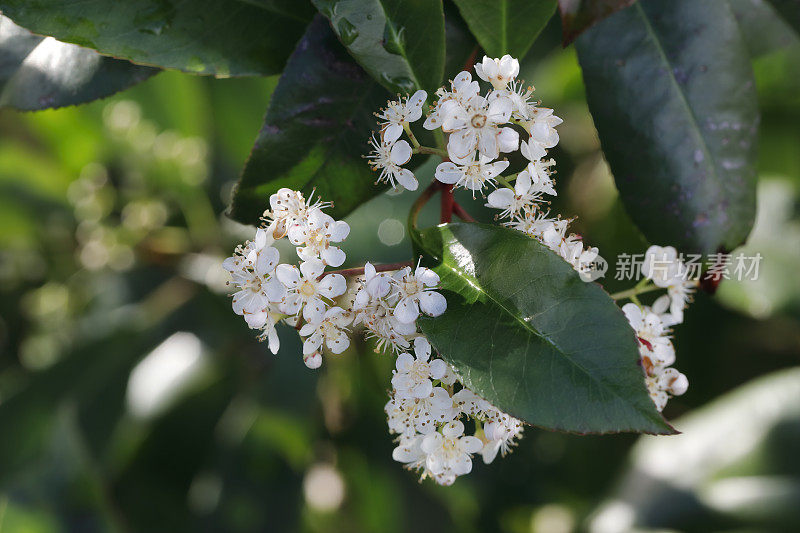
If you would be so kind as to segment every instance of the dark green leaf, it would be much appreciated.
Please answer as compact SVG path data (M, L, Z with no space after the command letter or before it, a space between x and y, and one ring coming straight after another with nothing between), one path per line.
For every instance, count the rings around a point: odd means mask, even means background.
M178 69L188 72L222 77L270 75L280 71L307 23L302 18L285 14L292 12L292 0L275 0L259 7L235 0L198 0L191 2L172 2L168 0L127 0L123 2L108 0L88 0L77 2L66 0L43 0L36 2L25 0L1 0L0 10L20 25L42 35L50 35L63 41L94 49L103 54L129 60L136 63ZM271 4L283 6L283 11L264 9Z
M559 10L562 22L563 45L566 46L576 39L583 32L596 23L617 11L633 4L637 0L558 0Z
M777 49L797 44L800 36L800 30L790 27L788 19L784 19L782 15L778 13L768 0L728 0L739 25L743 37L752 56L759 56ZM792 2L797 8L797 13L800 18L800 3Z
M445 33L442 0L312 0L314 4L331 22L332 27L343 44L364 69L376 80L394 93L410 93L417 89L424 89L431 95L440 86L444 72L445 52Z
M583 282L569 264L544 246L523 234L503 227L477 224L448 224L426 230L421 236L421 246L440 263L433 269L441 276L441 286L448 301L448 310L440 318L420 320L422 330L445 359L459 371L468 387L502 409L534 425L550 429L587 433L602 433L628 431L664 434L674 432L658 413L647 392L634 333L620 309L598 284Z
M146 79L157 73L158 69L134 65L128 62L102 56L91 50L35 35L18 26L6 17L0 16L0 107L9 107L24 110L37 110L79 104L108 96Z
M590 108L621 197L631 217L651 242L674 245L687 252L714 252L720 248L733 249L744 241L752 226L755 209L755 170L758 118L757 97L749 58L730 8L724 0L695 1L691 0L660 1L646 0L620 12L585 33L577 43Z
M492 57L500 57L505 54L510 54L519 59L523 58L534 41L555 11L557 3L555 0L454 0L471 31L488 55Z
M774 9L796 32L800 34L800 3L796 0L766 0Z
M375 177L362 157L367 151L367 140L375 124L373 113L386 103L387 93L381 86L371 80L339 44L323 17L318 16L312 23L291 57L272 97L265 121L233 197L229 216L241 222L255 224L268 205L269 196L283 186L309 193L316 188L317 196L333 202L332 216L341 217L381 191L374 185Z

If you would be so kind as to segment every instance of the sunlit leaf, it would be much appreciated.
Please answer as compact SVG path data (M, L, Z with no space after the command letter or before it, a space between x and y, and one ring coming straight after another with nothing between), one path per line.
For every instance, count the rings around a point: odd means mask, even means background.
M291 15L294 2L287 0L264 1L258 6L236 0L199 0L191 2L172 2L165 0L127 0L123 2L108 0L87 0L80 2L65 0L46 0L35 2L24 0L1 0L0 11L20 25L38 34L49 35L63 41L94 49L102 53L141 64L182 70L187 72L224 77L269 75L280 72L307 23L300 10L294 10L298 15Z
M634 333L620 309L598 284L584 282L568 263L538 242L521 233L497 226L473 224L448 224L423 231L420 244L438 263L433 269L440 275L442 288L448 300L448 310L437 318L419 320L422 330L442 356L457 369L468 387L500 408L534 425L550 429L584 433L603 433L627 431L667 434L673 431L659 414L647 392Z
M372 77L391 91L403 94L423 88L431 94L438 88L442 80L445 60L445 30L442 0L312 0L317 9L330 20L333 29L341 41L358 62Z
M148 78L157 73L158 69L134 65L126 61L105 57L91 50L33 34L15 24L8 17L0 16L0 107L9 107L24 110L37 110L79 104L108 96Z

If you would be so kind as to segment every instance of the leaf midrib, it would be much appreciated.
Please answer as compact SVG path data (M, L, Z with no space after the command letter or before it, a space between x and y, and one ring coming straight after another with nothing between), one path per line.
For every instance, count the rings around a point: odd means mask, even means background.
M467 281L467 275L463 274L448 263L443 260L440 266L444 266L457 276L464 279L472 288L483 294L495 305L511 316L529 333L541 338L552 346L556 352L566 359L571 364L589 377L593 381L601 385L603 389L608 390L612 395L620 400L625 404L632 406L637 411L645 415L647 419L653 421L652 417L638 406L628 401L618 394L603 381L598 379L594 376L584 367L569 356L552 340L535 329L529 324L512 312L490 293L483 289L482 284L481 286L474 277L475 283Z
M659 36L643 9L640 2L636 2L634 5L643 21L646 31L651 37L657 51L663 61L667 66L668 76L689 116L695 133L699 139L699 143L702 149L712 176L717 183L722 183L717 170L716 161L709 148L700 128L698 118L675 77L672 66L661 43Z
M393 19L388 16L387 9L382 0L377 0L377 4L379 5L384 16L384 21L391 21L390 28L392 39L400 51L400 55L404 60L411 75L413 81L417 89L422 89L419 80L410 60L409 59L405 48L399 39L396 31L395 30L395 24Z

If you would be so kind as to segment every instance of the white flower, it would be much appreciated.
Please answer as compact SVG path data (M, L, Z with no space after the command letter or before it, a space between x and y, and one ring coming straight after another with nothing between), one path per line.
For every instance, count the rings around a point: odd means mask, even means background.
M427 455L425 464L427 471L434 475L463 475L469 473L472 468L471 454L479 452L483 446L481 440L473 436L464 436L464 424L458 420L444 424L441 433L435 432L427 435L422 439L421 448Z
M267 346L272 354L277 354L281 346L281 342L278 336L278 332L275 328L275 324L279 322L281 318L280 314L269 311L263 311L264 315L264 320L261 326L261 334L257 337L260 342L267 341Z
M434 109L423 124L424 128L430 130L436 129L441 127L445 118L453 111L460 107L469 105L472 99L477 97L480 89L479 85L477 81L473 81L470 73L466 71L462 71L452 80L451 85L452 92L448 92L441 88L436 92L439 98Z
M530 135L528 146L530 156L525 156L532 160L537 159L544 156L535 157L535 154L540 152L540 149L549 149L555 147L559 141L559 134L554 128L564 121L553 114L553 109L529 106L528 111L531 118L521 123Z
M479 396L469 389L465 387L453 395L452 399L454 404L460 412L474 418L484 417L486 412L491 409L491 404Z
M432 379L438 380L445 375L447 368L446 363L440 359L429 360L431 353L431 346L425 337L417 337L414 341L414 347L415 357L407 353L401 353L397 358L395 371L392 380L392 384L398 397L424 398L430 395L433 388Z
M426 455L422 450L421 446L423 435L415 435L403 434L399 437L397 446L392 453L392 458L398 462L404 463L406 468L414 470L424 467Z
M512 82L509 88L505 91L504 95L512 101L513 107L512 117L521 121L525 121L531 118L529 110L536 108L530 102L534 89L532 86L525 87L521 84L516 82Z
M692 295L697 285L696 281L692 280L683 280L679 279L667 287L670 303L669 307L670 311L669 315L665 320L669 326L676 325L682 323L684 318L684 311L688 305L692 300Z
M428 396L424 398L400 397L392 397L385 407L388 419L388 425L391 432L402 434L412 434L416 432L425 434L435 431L436 425L448 422L458 413L453 407L453 403L448 391L441 387L434 387Z
M308 355L319 350L323 344L334 354L340 354L349 347L350 341L345 328L350 324L351 320L341 307L331 307L321 316L316 316L301 327L298 334L307 338L303 345L303 354Z
M688 381L685 375L672 368L658 369L646 378L646 382L648 391L658 410L662 411L670 397L684 394L688 388Z
M494 93L488 99L478 96L472 98L467 106L458 105L449 110L442 124L443 131L450 133L447 148L451 158L463 159L468 158L477 150L482 154L492 160L496 159L501 151L507 152L516 150L519 142L517 132L511 128L498 128L509 121L513 107L512 100Z
M431 270L425 267L418 266L412 275L411 267L406 267L392 275L392 284L396 289L399 300L393 312L394 317L404 323L413 323L421 311L430 316L437 317L446 311L447 303L445 297L433 290L439 283L439 276Z
M385 135L398 138L403 130L403 124L414 122L421 118L423 106L427 98L427 93L423 90L418 90L411 96L388 102L387 108L377 117L383 121L381 125Z
M406 336L416 333L416 325L412 323L402 323L393 316L393 309L398 300L396 295L390 294L391 286L391 276L387 273L377 273L373 265L368 262L365 266L365 273L364 280L354 299L352 310L355 314L354 325L362 324L368 329L368 337L378 338L378 349L382 349L386 345L390 346L395 352L408 348L410 344Z
M401 132L395 129L383 133L383 139L373 136L371 143L373 150L367 157L370 165L374 171L380 170L378 181L390 184L392 188L396 189L398 184L410 191L417 190L418 182L411 170L401 167L410 160L412 153L410 145L404 140L397 140Z
M500 58L491 58L484 56L482 62L475 65L476 74L483 80L491 83L495 89L501 90L506 88L507 84L515 78L519 73L520 68L518 60L507 54Z
M647 249L641 269L642 274L653 281L655 285L666 288L670 285L675 284L680 272L681 266L676 249L670 246L666 247L652 246Z
M675 360L675 353L674 348L667 334L667 330L659 315L648 308L643 309L634 303L628 303L623 306L622 310L635 332L639 341L640 351L646 372L650 366L670 366Z
M509 415L498 410L496 415L483 425L484 436L486 440L481 451L484 463L489 464L494 460L499 450L504 457L515 443L515 439L519 437L523 430L523 422Z
M297 253L300 258L305 261L320 259L326 264L337 268L344 262L346 255L341 249L335 246L331 246L330 242L342 242L348 235L350 231L349 225L343 221L336 221L330 216L319 210L316 210L310 213L305 224L298 224L291 227L288 233L288 237L291 242L298 246ZM305 244L305 247L298 245Z
M513 190L506 187L499 188L488 195L486 206L501 210L500 217L507 218L513 218L517 216L524 210L534 211L538 202L540 202L542 193L549 193L552 189L552 183L547 175L542 179L541 175L537 173L534 180L530 171L526 170L519 173L516 179Z
M279 281L286 287L288 291L281 305L281 309L285 314L296 315L301 310L306 321L312 321L323 315L327 306L322 297L332 299L344 293L346 289L346 282L343 276L333 273L318 279L323 273L325 266L320 260L301 262L299 272L296 266L285 264L277 265L276 274Z
M265 230L259 229L256 234L255 240L249 242L243 247L237 248L236 253L223 262L223 268L229 272L233 283L239 290L232 295L232 308L236 314L243 315L249 326L255 329L262 327L266 318L266 312L272 302L280 301L285 291L282 286L272 275L279 260L279 252L275 248L268 246L269 238Z
M495 177L501 174L509 165L509 161L498 161L491 163L491 160L480 154L477 160L473 160L463 165L457 164L453 162L444 162L438 165L435 172L435 178L441 182L447 184L453 184L457 187L463 187L473 192L473 198L475 192L481 192L487 183L492 184L496 182Z
M310 197L308 203L301 193L287 188L282 188L276 193L271 195L269 199L271 210L265 213L265 217L271 220L270 229L273 230L269 233L277 238L282 237L292 226L304 223L311 212L322 209L331 205L325 202L312 202Z

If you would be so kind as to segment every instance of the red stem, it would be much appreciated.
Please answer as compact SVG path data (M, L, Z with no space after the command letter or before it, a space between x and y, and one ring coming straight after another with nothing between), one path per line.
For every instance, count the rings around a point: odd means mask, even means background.
M390 264L375 265L376 272L381 272L399 270L405 267L414 265L414 261L403 261L405 262L389 263ZM325 272L321 275L319 279L327 275L336 273L346 277L351 276L364 275L364 267L358 267L356 268L344 269Z
M442 188L441 201L441 206L440 223L447 223L451 222L455 202L453 194L453 185L446 185Z
M453 206L453 213L464 221L472 223L477 221L470 215L466 211L461 205L455 202Z

